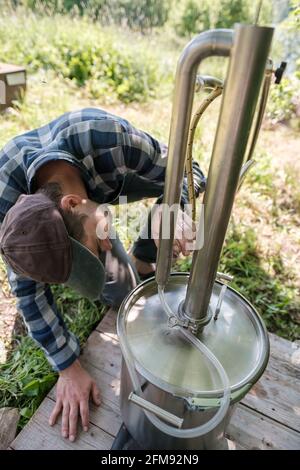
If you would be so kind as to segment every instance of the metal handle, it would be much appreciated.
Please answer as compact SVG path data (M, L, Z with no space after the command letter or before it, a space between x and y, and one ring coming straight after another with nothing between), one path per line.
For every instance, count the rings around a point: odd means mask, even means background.
M140 407L154 414L163 420L174 426L178 427L176 428L181 428L183 423L183 419L180 418L173 414L142 398L133 392L132 391L129 395L128 400Z

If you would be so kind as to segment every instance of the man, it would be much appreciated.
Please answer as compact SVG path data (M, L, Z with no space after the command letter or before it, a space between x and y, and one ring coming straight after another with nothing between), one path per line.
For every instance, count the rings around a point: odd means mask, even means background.
M150 237L140 236L134 245L131 258L127 254L118 238L110 237L111 230L109 217L99 204L116 203L119 195L126 195L129 202L147 197L158 197L160 203L163 190L166 162L166 147L146 133L135 128L127 121L98 109L85 109L75 112L67 113L46 125L11 140L0 152L0 250L7 267L9 281L31 336L45 352L50 363L59 373L56 404L49 421L53 425L62 412L62 436L75 440L79 415L84 431L88 431L90 395L96 404L100 404L100 395L97 385L80 364L78 357L80 352L77 339L68 331L52 297L50 285L57 283L69 285L91 300L99 299L116 308L140 279L152 275L156 256L157 240L151 239L151 225L149 219L144 231ZM198 166L194 164L195 189L197 194L204 190L205 179ZM174 255L188 251L185 238L174 241ZM187 202L187 185L185 180L182 195L182 203Z

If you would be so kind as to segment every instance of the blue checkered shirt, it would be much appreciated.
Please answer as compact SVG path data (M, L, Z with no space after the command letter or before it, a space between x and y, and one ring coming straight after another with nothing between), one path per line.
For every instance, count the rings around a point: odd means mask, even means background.
M90 199L99 203L109 203L118 197L126 173L133 172L151 181L164 184L166 160L166 147L148 134L135 128L127 121L102 110L89 108L65 114L57 119L42 127L26 133L11 140L0 152L0 223L21 194L30 194L36 192L35 176L38 169L47 162L57 160L64 160L78 167L86 184ZM49 285L38 282L15 273L7 266L8 277L12 290L18 301L18 308L23 316L31 336L45 352L50 363L55 370L63 370L73 363L80 353L78 340L67 328L61 315L57 308Z

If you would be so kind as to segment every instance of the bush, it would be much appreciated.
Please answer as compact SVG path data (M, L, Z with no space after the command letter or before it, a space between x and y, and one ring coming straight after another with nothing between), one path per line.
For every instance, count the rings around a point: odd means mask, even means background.
M77 20L61 16L54 19L42 17L36 18L33 14L26 19L19 16L13 20L4 17L0 18L0 41L3 46L0 51L0 61L12 62L26 65L30 72L34 72L41 68L54 70L58 75L75 81L79 86L86 85L92 96L99 96L107 94L124 102L142 101L153 95L160 81L159 65L154 57L145 48L134 45L130 47L121 43L105 30L98 28L86 20Z
M46 12L54 14L57 13L70 13L81 15L85 15L104 24L111 23L124 24L133 29L143 31L157 27L163 26L167 20L171 2L171 0L42 0L13 0L14 4L19 5L21 4L34 11L42 13Z
M295 120L298 127L300 123L300 81L294 76L289 77L284 77L279 85L272 86L271 89L267 109L267 118L273 121L273 123L288 123L292 120Z
M199 6L199 3L194 0L189 0L186 5L180 20L178 24L174 26L176 31L180 36L190 36L196 33L200 33L200 32L210 28L210 23L209 10L207 5L203 5Z
M250 18L250 13L249 9L248 4L245 0L221 0L220 3L217 20L215 26L217 28L232 28L235 23L244 23L249 22Z
M202 2L198 2L195 0L186 0L182 7L179 16L175 22L175 29L177 33L182 36L190 36L212 28L232 28L236 22L242 23L252 21L253 12L249 2L242 0L203 0Z

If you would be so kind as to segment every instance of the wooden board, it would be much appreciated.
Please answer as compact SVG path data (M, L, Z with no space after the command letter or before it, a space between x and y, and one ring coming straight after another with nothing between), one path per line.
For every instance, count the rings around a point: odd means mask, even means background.
M300 449L299 409L300 403L299 356L299 344L287 341L270 334L271 346L271 355L268 367L262 378L245 398L242 403L238 405L227 430L231 449ZM55 425L52 429L48 425L48 419L55 400L55 386L51 391L29 423L17 437L12 445L12 449L48 449L52 448L77 449L109 449L118 431L122 421L119 408L121 354L116 333L116 313L110 310L91 335L85 347L81 360L84 366L97 382L102 394L102 403L100 407L91 406L90 420L91 426L89 433L80 432L77 440L73 443L60 437L60 424Z
M15 437L17 429L18 422L20 417L18 409L6 407L0 409L0 450L4 450L11 444Z
M300 449L300 434L297 432L241 404L239 404L234 412L226 433L226 434L232 441L237 443L246 449L273 450L283 450Z
M74 443L60 436L60 422L52 428L48 424L48 419L54 404L53 400L47 397L42 403L32 419L17 437L11 446L14 449L23 449L34 450L38 449L47 450L71 450L75 449L90 450L101 450L110 448L114 438L95 425L91 424L88 433L82 432Z

